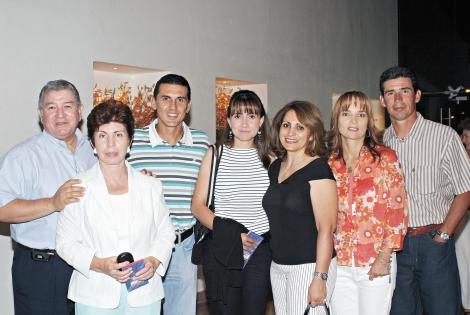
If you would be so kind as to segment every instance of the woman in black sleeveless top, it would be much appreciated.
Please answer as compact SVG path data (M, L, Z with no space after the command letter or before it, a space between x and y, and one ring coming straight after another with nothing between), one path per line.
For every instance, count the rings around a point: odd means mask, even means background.
M270 185L263 200L263 206L267 213L271 230L271 245L273 261L271 265L271 278L276 314L302 314L308 304L311 308L309 314L322 314L325 310L324 304L328 303L334 284L336 269L333 246L333 232L336 226L337 206L336 184L331 170L323 157L326 153L323 140L324 130L319 110L315 105L302 101L294 101L283 107L276 115L273 121L273 134L272 149L278 159L271 164L269 171Z

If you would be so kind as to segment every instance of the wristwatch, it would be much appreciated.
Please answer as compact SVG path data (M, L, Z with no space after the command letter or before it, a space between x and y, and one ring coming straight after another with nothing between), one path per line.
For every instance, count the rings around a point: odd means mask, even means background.
M436 230L436 234L440 236L440 238L446 241L448 241L451 237L448 233L438 230Z
M315 271L313 277L317 277L325 281L328 279L328 274L326 273L319 272Z

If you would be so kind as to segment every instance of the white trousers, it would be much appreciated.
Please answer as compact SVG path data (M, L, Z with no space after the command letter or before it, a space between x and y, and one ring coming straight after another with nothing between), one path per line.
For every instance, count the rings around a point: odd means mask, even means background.
M337 266L337 278L331 302L331 313L337 315L388 315L390 312L392 296L395 288L397 267L395 254L392 254L391 274L386 276L375 278L370 282L368 274L370 267L363 267Z
M270 272L274 303L276 315L303 315L308 303L308 289L311 283L315 268L315 263L295 265L282 265L272 262ZM331 260L328 272L328 279L326 284L327 288L327 304L329 304L335 283L336 275L336 258ZM326 314L324 306L319 306L311 309L309 313L314 315Z
M470 309L470 214L468 211L466 215L462 220L457 229L456 234L456 242L455 244L457 261L459 270L462 298L462 304L465 309Z

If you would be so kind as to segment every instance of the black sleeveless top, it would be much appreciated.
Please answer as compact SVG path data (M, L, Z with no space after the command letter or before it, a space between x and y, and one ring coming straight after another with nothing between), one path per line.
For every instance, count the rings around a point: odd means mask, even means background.
M312 161L308 164L295 172L289 177L282 182L278 184L278 177L282 160L277 160L272 163L268 172L270 180L270 185L263 199L263 206L267 214L269 222L271 235L270 244L272 251L272 256L275 263L287 265L292 265L316 262L316 257L317 229L310 196L310 185L308 181L324 179L336 180L326 160L319 158ZM333 258L336 254L333 251Z

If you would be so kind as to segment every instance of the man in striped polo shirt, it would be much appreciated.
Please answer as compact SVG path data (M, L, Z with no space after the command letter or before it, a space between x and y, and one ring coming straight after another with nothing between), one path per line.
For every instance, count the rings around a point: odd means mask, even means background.
M449 127L424 119L416 110L416 103L420 102L421 92L418 87L415 73L403 67L393 67L383 72L380 78L381 104L386 107L393 125L385 131L384 142L396 151L404 173L409 205L409 226L402 250L397 256L397 273L396 286L392 302L391 314L401 315L425 313L431 315L439 314L454 315L460 314L461 309L459 280L453 236L454 231L470 204L470 162L457 133Z
M164 197L170 212L170 217L177 233L174 252L163 283L165 294L163 309L164 315L196 314L197 267L191 263L191 253L194 242L193 227L196 221L191 211L191 201L201 162L209 144L206 133L188 127L184 122L186 115L191 110L191 93L189 84L184 77L174 74L169 74L162 77L156 84L153 95L152 104L157 113L157 119L143 129L136 129L128 162L136 169L150 171L162 181Z

